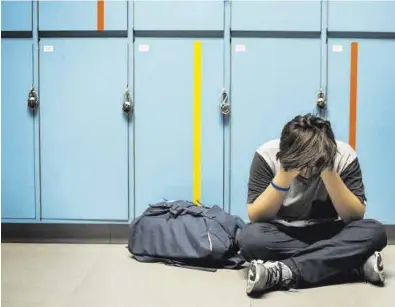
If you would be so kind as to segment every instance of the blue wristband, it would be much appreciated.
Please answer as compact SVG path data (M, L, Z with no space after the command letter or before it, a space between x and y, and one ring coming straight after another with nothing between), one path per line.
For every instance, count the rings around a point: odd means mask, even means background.
M280 191L285 192L289 191L290 187L286 188L285 188L278 186L272 181L271 184L274 188Z

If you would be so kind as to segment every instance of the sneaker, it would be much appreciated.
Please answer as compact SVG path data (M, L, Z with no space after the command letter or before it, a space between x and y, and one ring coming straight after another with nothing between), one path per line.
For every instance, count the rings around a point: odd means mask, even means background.
M362 268L363 275L365 280L369 281L370 283L383 286L385 281L384 270L383 260L380 252L376 252L371 256L370 256L364 264Z
M280 288L282 287L287 288L293 279L293 274L290 268L281 262L267 262L265 263L261 260L253 260L250 264L248 272L247 285L246 291L248 295L253 295L257 294L262 293L268 290Z

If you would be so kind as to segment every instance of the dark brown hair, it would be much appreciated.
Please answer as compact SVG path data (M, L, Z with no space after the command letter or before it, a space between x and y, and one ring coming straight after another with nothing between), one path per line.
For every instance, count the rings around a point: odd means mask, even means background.
M285 125L282 131L280 142L280 150L276 155L285 170L298 169L305 174L309 174L309 176L317 176L326 168L333 168L334 161L337 151L337 146L330 122L326 120L311 114L303 115L299 115Z

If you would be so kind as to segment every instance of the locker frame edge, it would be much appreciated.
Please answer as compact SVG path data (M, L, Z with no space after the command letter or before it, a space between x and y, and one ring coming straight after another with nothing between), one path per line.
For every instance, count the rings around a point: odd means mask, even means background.
M231 107L232 103L231 98L231 33L231 6L232 4L230 0L224 0L224 37L223 41L224 47L224 87L225 91L228 95L228 101L230 108L230 113L229 117L223 116L223 188L223 209L230 213L231 213L231 143L231 120L232 112Z
M36 204L35 209L35 219L40 222L42 217L41 214L42 210L41 195L42 190L41 187L41 153L40 144L41 140L40 127L40 95L39 62L39 54L40 48L38 34L39 3L39 0L32 0L32 29L33 39L32 43L33 53L33 86L37 89L38 101L39 103L38 108L35 112L33 119L34 123L34 149L35 171L35 200Z

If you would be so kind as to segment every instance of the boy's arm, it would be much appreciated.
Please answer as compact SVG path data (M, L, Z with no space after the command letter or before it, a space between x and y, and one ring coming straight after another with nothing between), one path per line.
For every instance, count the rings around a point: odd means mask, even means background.
M358 220L364 217L366 206L366 199L362 177L362 173L360 167L358 159L356 157L339 175L336 171L327 169L322 172L321 177L323 181L334 206L338 214L344 221L348 222L354 220Z
M251 222L266 221L273 219L279 210L283 202L287 192L276 189L271 183L273 181L279 188L289 188L291 181L297 176L297 172L286 172L282 170L274 176L273 172L264 158L257 153L256 152L251 165L248 187L248 193L247 208L248 216Z

